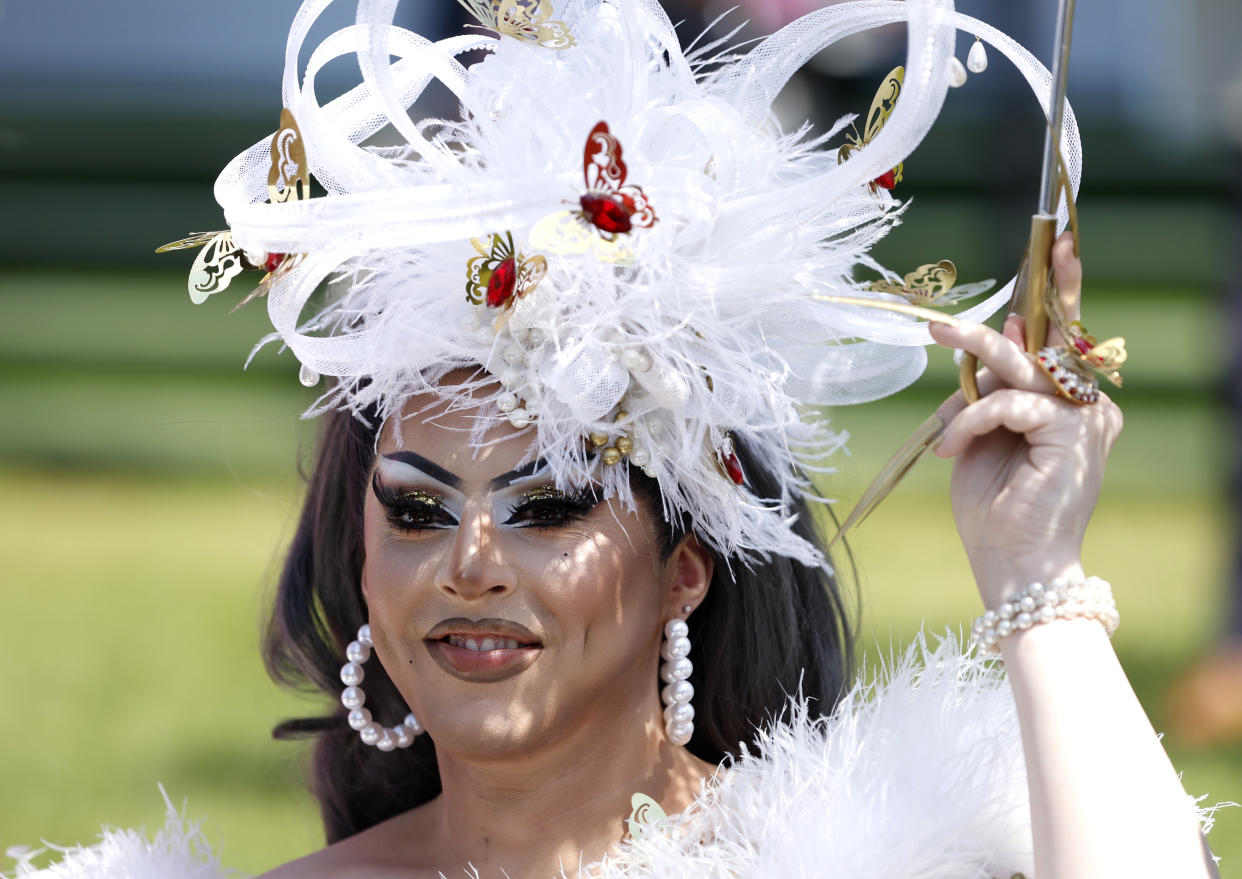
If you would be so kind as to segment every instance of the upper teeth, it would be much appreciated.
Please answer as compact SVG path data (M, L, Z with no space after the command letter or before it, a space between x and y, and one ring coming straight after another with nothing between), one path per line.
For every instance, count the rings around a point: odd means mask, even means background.
M447 640L451 645L475 651L487 651L499 649L517 649L520 645L515 639L499 638L493 638L489 637L481 639L470 638L456 635L450 635Z

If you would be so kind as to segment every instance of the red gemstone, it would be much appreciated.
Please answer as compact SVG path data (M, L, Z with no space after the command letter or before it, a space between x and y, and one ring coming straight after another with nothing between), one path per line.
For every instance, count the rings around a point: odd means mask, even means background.
M1078 351L1084 355L1090 351L1093 346L1091 344L1088 340L1082 337L1074 337L1073 342Z
M265 261L264 266L269 273L275 271L285 259L286 254L280 253L269 253Z
M721 454L721 459L728 476L737 484L742 486L745 482L745 476L741 465L735 453L731 452Z
M632 227L631 218L635 210L633 199L618 193L608 195L589 193L580 197L580 204L587 221L606 233L625 233L630 231Z
M896 184L895 168L878 177L873 181L874 185L887 190L892 190Z
M493 272L489 279L487 287L486 302L489 307L497 308L506 304L514 294L516 281L516 258L510 257L499 264Z

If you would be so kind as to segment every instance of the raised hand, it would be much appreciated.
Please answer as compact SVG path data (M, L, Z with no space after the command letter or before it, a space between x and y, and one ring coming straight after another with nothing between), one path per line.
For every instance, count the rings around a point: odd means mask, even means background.
M1079 405L1057 397L1051 382L1023 350L1024 320L1011 314L1000 334L980 324L930 325L932 335L940 344L972 352L986 368L979 381L983 399L967 407L959 391L937 410L947 429L935 454L957 459L951 480L954 516L986 607L994 607L1015 590L1062 575L1081 573L1080 560L1083 535L1099 494L1107 457L1122 428L1122 412L1105 394L1093 405ZM1068 233L1053 246L1052 264L1067 316L1077 319L1082 271ZM1047 344L1064 344L1052 326Z

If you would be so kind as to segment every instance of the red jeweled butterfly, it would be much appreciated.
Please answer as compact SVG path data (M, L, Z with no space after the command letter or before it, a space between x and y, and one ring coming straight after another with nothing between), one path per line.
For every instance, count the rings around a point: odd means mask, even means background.
M658 220L641 186L626 184L627 168L622 158L622 148L618 141L610 132L606 122L601 121L591 131L584 150L584 175L587 192L578 199L582 210L576 213L582 221L594 227L605 240L611 241L616 235L630 232L634 227L649 228Z
M502 235L494 234L488 239L472 239L471 243L480 255L468 260L466 290L467 300L473 304L485 304L493 309L512 305L515 295L519 299L534 289L547 273L547 263L545 257L539 254L527 256L516 252L511 232L506 232Z

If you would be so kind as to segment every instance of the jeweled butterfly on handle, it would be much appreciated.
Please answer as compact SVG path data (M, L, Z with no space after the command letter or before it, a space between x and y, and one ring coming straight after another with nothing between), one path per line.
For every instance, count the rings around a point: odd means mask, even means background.
M838 162L845 162L854 151L862 148L871 142L880 131L894 109L901 90L904 78L904 66L897 66L885 77L873 100L866 117L863 133L860 138L855 128L854 133L846 136L846 143L841 146L838 152ZM903 162L871 181L869 186L873 193L879 188L891 191L902 178Z
M485 304L491 308L511 307L515 297L520 298L532 291L548 272L546 258L539 254L528 256L517 254L511 232L491 235L489 239L474 238L470 241L480 255L467 261L466 297L473 305Z
M626 183L627 171L619 141L612 135L606 122L601 121L590 131L584 151L584 176L587 192L578 199L581 209L577 214L584 222L594 227L605 240L611 241L616 235L628 233L635 227L650 228L658 219L641 187Z
M1045 289L1044 304L1050 323L1066 343L1063 349L1086 376L1092 370L1117 387L1122 387L1122 379L1119 370L1127 358L1124 337L1112 337L1101 342L1093 335L1089 333L1081 320L1068 320L1058 287L1055 282L1050 280Z
M1122 378L1118 371L1127 359L1124 337L1116 337L1101 342L1087 332L1081 321L1074 321L1069 326L1072 352L1077 354L1086 365L1118 387L1122 386Z
M943 260L934 264L924 264L904 276L900 284L884 281L874 282L867 286L868 290L900 296L915 305L926 307L937 307L951 305L987 291L996 283L993 279L954 287L958 272L952 260Z
M560 50L575 46L575 41L565 22L550 19L553 12L551 0L458 0L461 4L479 20L483 27L494 31L499 35L506 35L547 48Z

